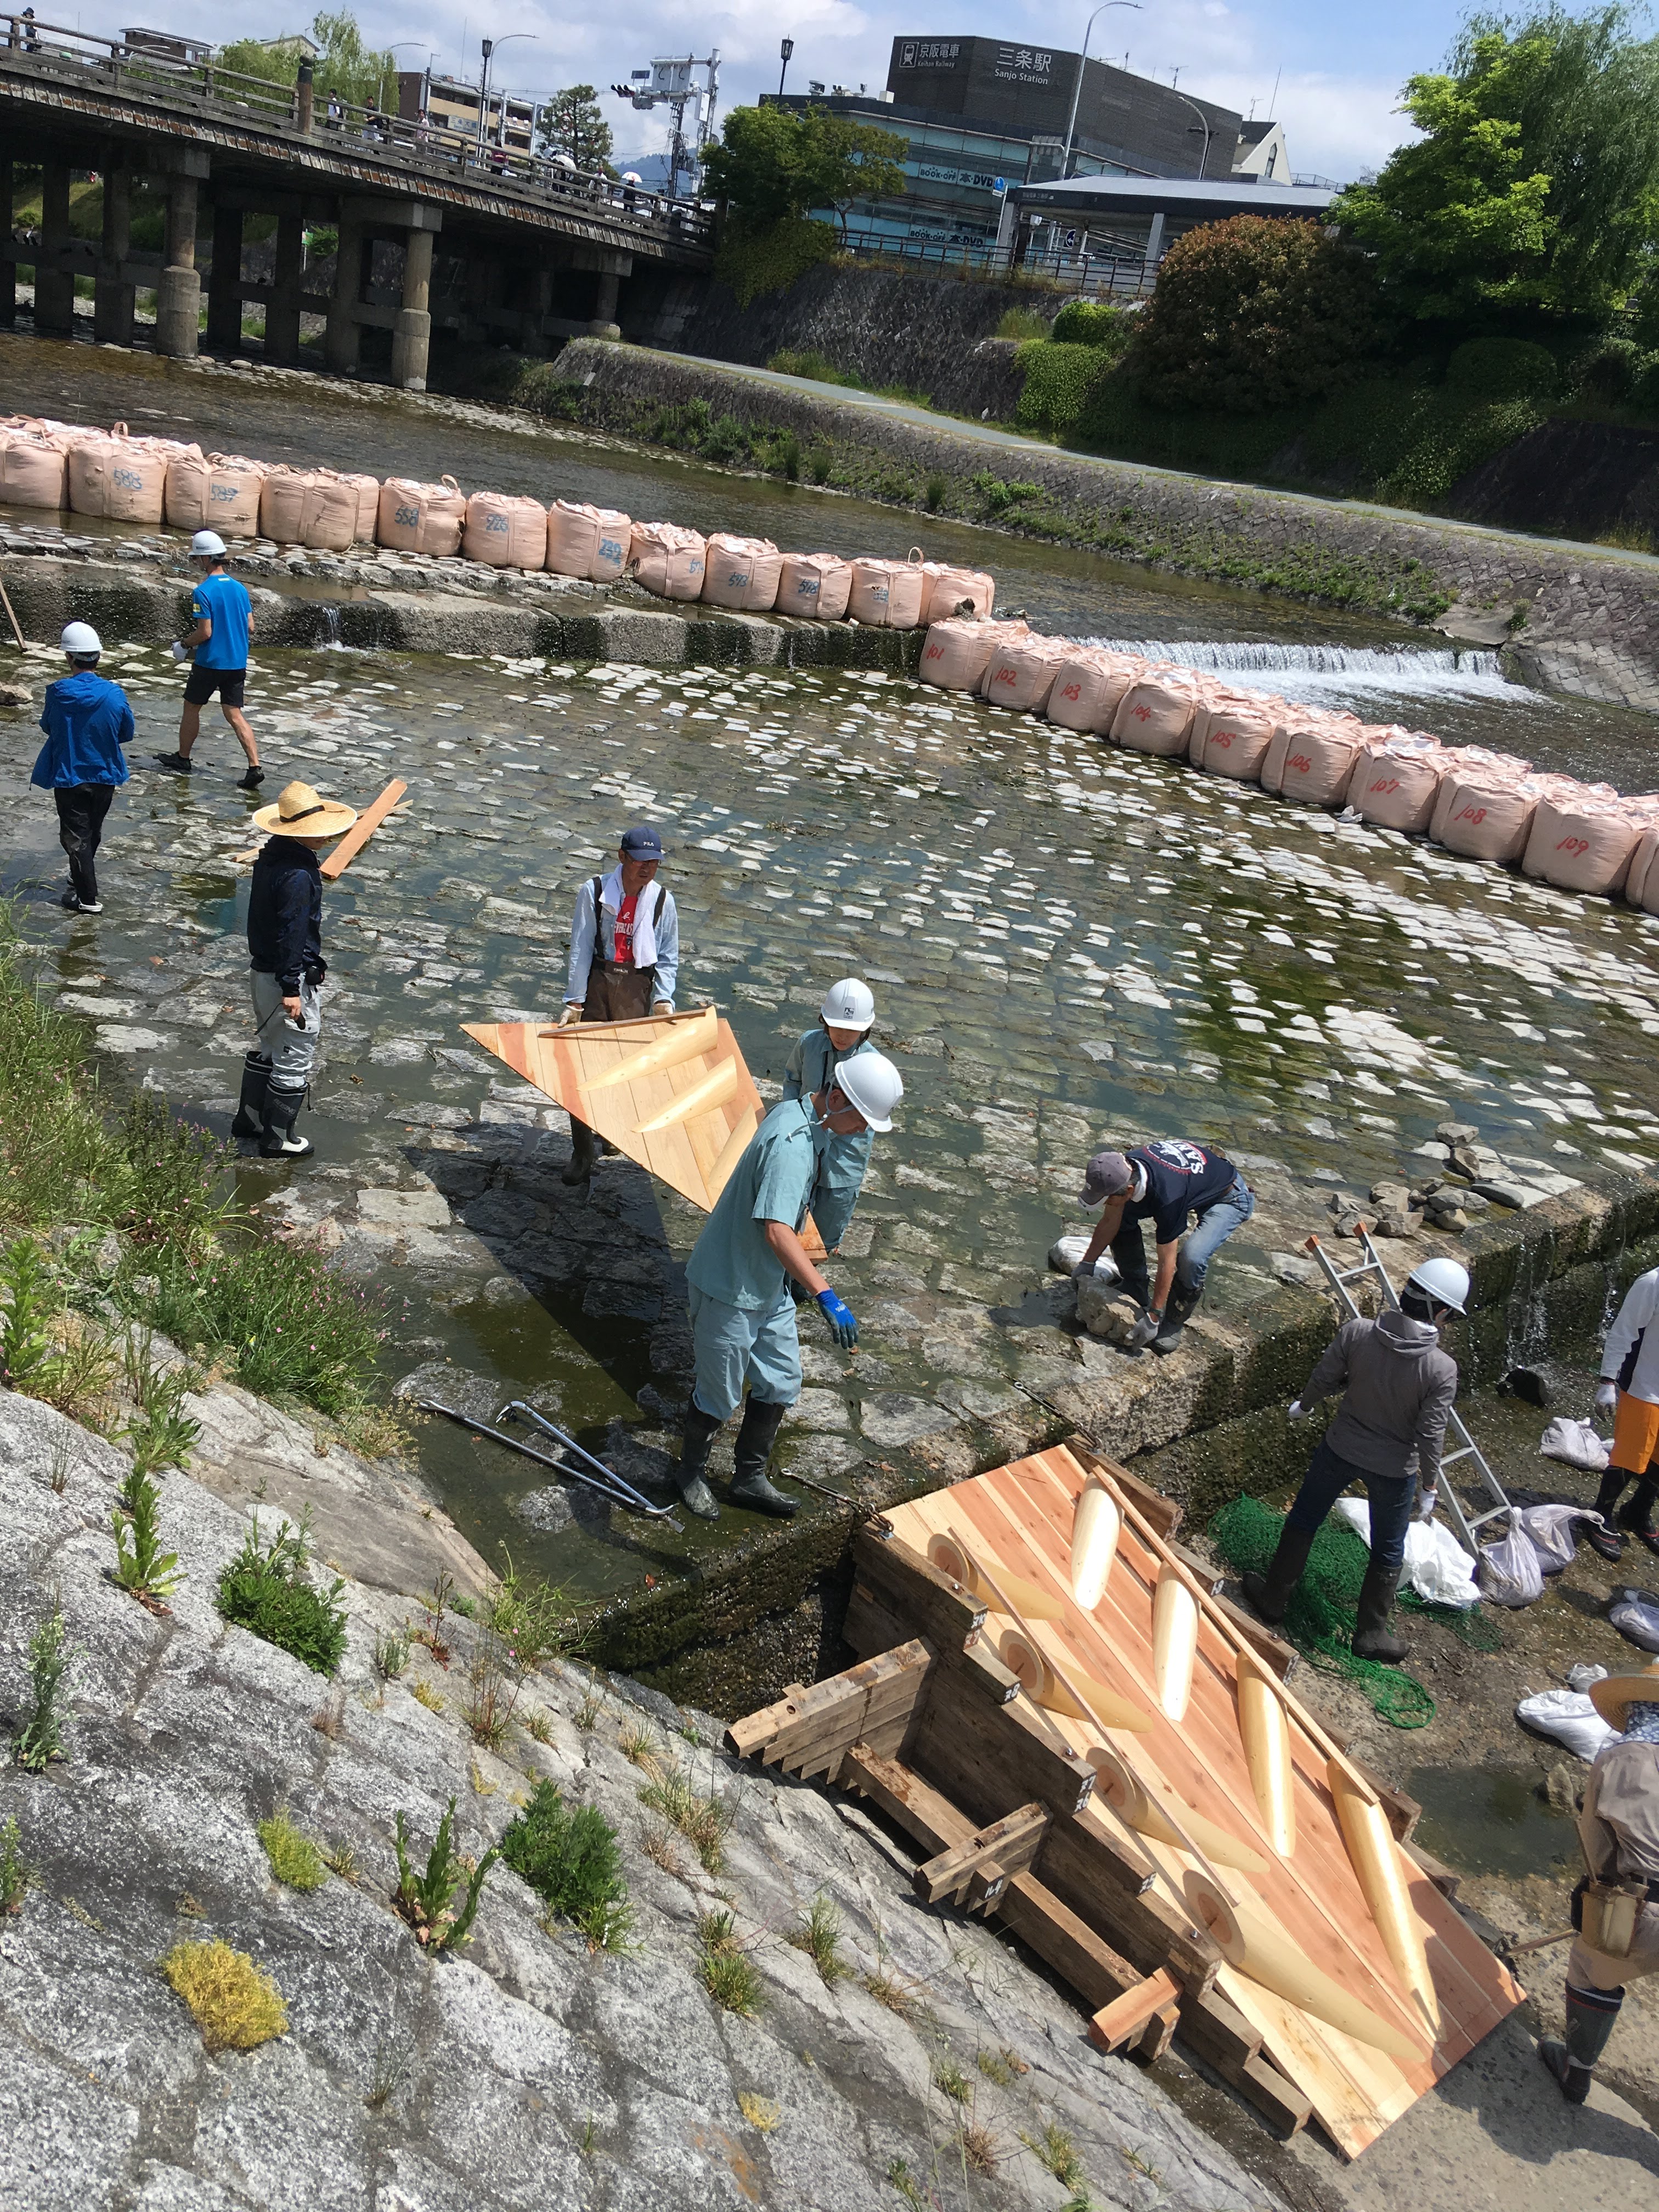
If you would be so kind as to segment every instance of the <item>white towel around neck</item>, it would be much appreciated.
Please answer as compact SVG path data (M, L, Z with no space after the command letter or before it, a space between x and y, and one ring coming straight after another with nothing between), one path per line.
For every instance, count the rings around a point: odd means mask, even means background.
M653 967L657 959L654 920L661 894L660 885L653 879L639 896L636 906L632 941L634 965L640 969ZM625 896L622 882L622 872L619 865L603 880L600 906L609 905L614 912L620 913ZM615 945L603 951L602 957L609 959ZM596 925L602 926L601 917L596 915Z

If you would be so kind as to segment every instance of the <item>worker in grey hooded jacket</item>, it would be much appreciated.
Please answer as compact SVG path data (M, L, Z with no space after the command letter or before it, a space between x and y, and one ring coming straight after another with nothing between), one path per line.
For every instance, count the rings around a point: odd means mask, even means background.
M1314 1538L1340 1495L1355 1485L1364 1486L1370 1502L1370 1560L1359 1595L1352 1649L1357 1656L1397 1664L1408 1649L1387 1626L1404 1557L1413 1501L1411 1467L1415 1461L1418 1495L1431 1502L1438 1480L1443 1438L1459 1380L1455 1363L1438 1345L1438 1325L1448 1313L1463 1313L1470 1284L1467 1271L1452 1261L1438 1257L1422 1263L1407 1280L1400 1304L1373 1320L1355 1318L1341 1326L1289 1414L1298 1420L1340 1387L1343 1395L1291 1509L1267 1574L1245 1574L1243 1593L1258 1614L1273 1625L1279 1623L1306 1565Z

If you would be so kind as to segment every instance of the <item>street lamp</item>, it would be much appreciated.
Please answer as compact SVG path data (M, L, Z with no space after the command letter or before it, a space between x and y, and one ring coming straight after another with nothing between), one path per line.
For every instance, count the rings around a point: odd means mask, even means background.
M1115 6L1127 6L1136 12L1140 12L1139 0L1103 0L1088 20L1076 75L1062 161L1061 177L1062 181L1069 175L1074 131L1087 56L1089 40L1099 15Z
M524 33L511 33L499 40L485 38L482 41L483 65L481 74L479 113L476 143L481 148L484 141L485 125L488 106L488 93L490 62L494 52L499 46L515 39L534 40L536 34ZM503 134L504 138L504 111L503 107Z
M792 38L786 37L781 40L780 50L781 63L780 77L779 95L781 100L783 95L785 78L787 69L794 50L794 42Z
M1211 127L1207 118L1194 101L1176 91L1174 95L1197 114L1203 127L1204 146L1199 175L1201 179L1206 175L1208 156L1211 142ZM1197 135L1189 128L1188 135Z

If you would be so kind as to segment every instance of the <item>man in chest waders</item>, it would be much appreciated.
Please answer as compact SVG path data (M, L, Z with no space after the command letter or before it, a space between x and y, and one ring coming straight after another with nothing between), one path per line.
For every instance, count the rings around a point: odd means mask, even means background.
M566 1000L560 1027L587 1019L603 1023L637 1019L653 1014L672 1014L679 962L678 918L672 895L655 881L665 850L658 830L638 824L623 833L616 868L606 877L589 878L578 891L573 920ZM604 1140L572 1114L573 1157L562 1173L563 1182L574 1186L588 1181Z
M793 1281L822 1308L837 1344L850 1351L858 1342L856 1318L806 1255L799 1231L815 1203L826 1145L842 1138L890 1130L892 1112L902 1096L902 1080L890 1061L874 1051L855 1054L841 1065L833 1085L807 1098L784 1100L772 1109L730 1176L686 1268L696 1380L686 1413L682 1455L672 1478L688 1510L702 1519L717 1520L720 1510L705 1478L711 1444L726 1421L743 1406L730 1498L733 1503L784 1519L796 1513L798 1503L772 1485L765 1472L784 1414L799 1396L802 1379Z

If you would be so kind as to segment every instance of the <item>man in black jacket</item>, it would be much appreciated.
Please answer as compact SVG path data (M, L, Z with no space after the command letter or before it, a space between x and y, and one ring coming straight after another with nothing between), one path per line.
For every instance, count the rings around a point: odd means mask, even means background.
M326 972L320 941L322 890L318 851L343 833L357 817L353 808L322 799L310 786L296 781L285 787L276 804L254 811L255 825L271 833L255 860L248 914L251 988L258 1039L245 1058L240 1100L231 1133L239 1139L258 1139L262 1157L301 1158L313 1151L308 1141L295 1135L295 1123L307 1091L320 1036L320 988Z

